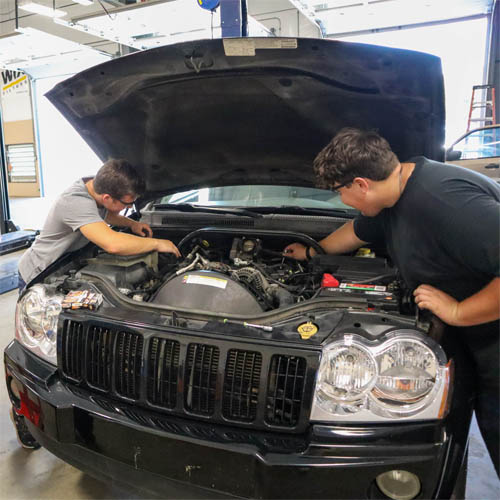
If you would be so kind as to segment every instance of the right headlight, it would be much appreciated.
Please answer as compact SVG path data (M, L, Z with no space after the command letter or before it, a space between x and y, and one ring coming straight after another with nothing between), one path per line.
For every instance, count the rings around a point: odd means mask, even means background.
M61 311L61 303L64 297L43 285L37 284L30 288L17 303L16 314L16 338L26 347L50 363L57 364L56 346L58 317Z
M436 343L417 332L409 331L398 331L390 334L381 341L371 342L358 335L345 335L343 339L325 347L317 377L316 391L311 416L311 420L360 421L378 421L399 418L432 419L442 418L445 412L449 386L449 368L446 364L446 357L441 347Z

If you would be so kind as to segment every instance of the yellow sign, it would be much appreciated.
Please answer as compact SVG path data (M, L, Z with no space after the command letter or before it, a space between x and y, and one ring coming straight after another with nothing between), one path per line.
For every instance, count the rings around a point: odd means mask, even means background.
M302 323L302 324L298 326L297 330L303 340L307 340L318 332L318 328L315 324L311 322L306 322L308 323Z
M21 77L5 86L4 86L2 90L4 91L15 85L16 85L21 82L27 79L26 75L25 75Z

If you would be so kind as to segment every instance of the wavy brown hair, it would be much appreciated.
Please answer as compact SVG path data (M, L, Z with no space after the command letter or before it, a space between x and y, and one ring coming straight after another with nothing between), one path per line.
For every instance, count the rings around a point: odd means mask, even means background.
M127 195L138 196L142 194L145 190L145 183L143 179L132 165L124 159L110 159L104 163L95 176L93 184L94 189L97 194L108 194L115 199L120 199Z
M365 131L353 128L342 128L334 137L327 146L323 148L314 160L313 166L316 178L316 186L325 189L332 189L335 184L342 184L359 176L377 181L385 180L400 162L390 147L389 143L375 131Z

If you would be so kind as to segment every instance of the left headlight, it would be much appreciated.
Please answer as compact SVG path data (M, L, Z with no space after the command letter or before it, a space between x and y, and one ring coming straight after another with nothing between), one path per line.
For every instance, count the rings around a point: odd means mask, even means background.
M58 294L42 285L33 285L17 303L16 312L16 338L26 347L36 354L52 364L57 364L57 348L56 344L57 340L57 327L63 296Z
M380 421L398 418L433 419L444 417L449 387L449 370L444 352L438 344L415 331L397 331L385 336L381 341L371 342L358 335L345 335L342 340L332 343L324 349L321 363L318 371L315 396L310 420L323 421Z

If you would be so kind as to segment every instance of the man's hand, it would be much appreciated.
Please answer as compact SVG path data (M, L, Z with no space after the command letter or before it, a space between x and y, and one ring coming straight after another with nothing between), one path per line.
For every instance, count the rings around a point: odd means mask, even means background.
M452 326L461 326L458 316L459 302L449 295L442 291L429 285L421 285L414 290L415 302L420 309L428 309L444 322Z
M446 323L453 326L471 326L486 323L500 319L500 278L497 277L481 290L473 295L459 302L452 297L441 291L429 285L421 285L414 292L416 302L419 308L424 309L428 309Z
M288 245L283 251L283 255L297 260L306 260L307 256L306 255L306 247L303 245L299 243L295 243Z
M152 237L153 233L151 228L148 224L136 221L134 221L134 222L130 227L132 232L137 235L139 236L146 237Z
M159 252L169 253L173 253L177 257L181 257L181 254L177 247L169 240L163 240L157 239L158 244L156 250Z

